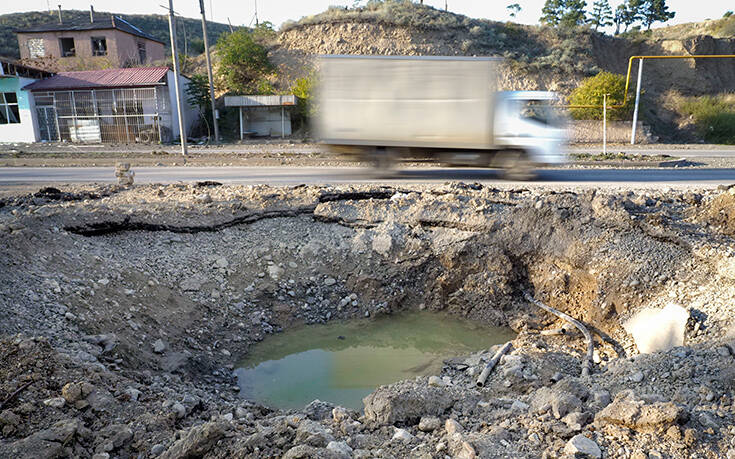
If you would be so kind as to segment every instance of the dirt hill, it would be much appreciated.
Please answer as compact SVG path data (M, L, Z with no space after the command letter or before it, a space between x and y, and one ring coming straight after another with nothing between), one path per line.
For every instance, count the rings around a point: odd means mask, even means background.
M297 57L300 63L312 56L323 54L433 55L501 56L507 59L501 75L501 88L510 90L529 89L546 89L568 94L581 80L602 70L618 73L626 73L629 57L633 55L654 55L735 54L735 39L725 38L735 23L732 18L670 27L646 33L634 33L613 37L584 28L565 30L542 26L530 26L472 18L409 2L384 2L357 9L331 8L320 14L284 25L279 35L278 47L272 51L273 58L287 68L290 58ZM731 60L646 61L643 82L645 93L643 117L666 139L680 123L679 115L671 106L672 98L684 95L716 94L735 91L735 66Z

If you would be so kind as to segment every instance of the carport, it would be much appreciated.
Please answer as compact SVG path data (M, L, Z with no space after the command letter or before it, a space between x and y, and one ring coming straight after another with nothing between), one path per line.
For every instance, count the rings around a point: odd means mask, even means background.
M291 117L291 109L296 106L297 100L296 95L244 95L240 96L225 96L225 106L239 108L239 134L241 139L252 136L277 136L284 137L292 134Z

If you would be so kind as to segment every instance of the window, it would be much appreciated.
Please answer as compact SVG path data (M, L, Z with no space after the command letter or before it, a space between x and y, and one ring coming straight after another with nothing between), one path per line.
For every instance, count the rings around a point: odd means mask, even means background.
M91 37L92 55L95 56L106 56L107 54L106 37Z
M138 49L139 61L142 64L146 62L147 55L146 54L146 47L144 42L138 42L137 45Z
M36 38L32 38L27 40L27 45L29 49L29 57L32 59L45 57L45 48L43 39Z
M61 57L70 57L75 56L75 46L73 38L60 38Z
M19 109L16 92L5 92L0 94L0 124L15 124L20 123Z

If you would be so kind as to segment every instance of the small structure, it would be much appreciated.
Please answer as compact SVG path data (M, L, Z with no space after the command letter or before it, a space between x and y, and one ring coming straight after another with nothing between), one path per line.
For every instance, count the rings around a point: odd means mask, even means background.
M90 12L90 20L82 22L56 22L29 27L21 30L16 30L22 61L49 58L58 59L60 69L81 68L121 67L136 65L145 65L164 60L165 44L160 40L146 33L118 16L101 16Z
M277 136L284 137L292 134L291 117L291 109L296 106L297 98L293 95L244 95L242 96L225 96L225 106L239 107L240 133L240 139L251 136Z
M41 141L99 142L124 143L149 142L169 142L179 137L178 115L175 106L175 88L173 83L174 73L167 67L146 67L142 68L124 68L71 72L61 72L50 78L32 83L22 88L32 92L38 121L39 137ZM187 132L198 115L196 108L188 105L184 108ZM182 76L179 81L183 93L190 81Z
M23 87L40 79L49 77L54 74L37 69L17 64L10 60L0 60L0 142L35 142L38 137L38 127L35 119L33 99L28 91L21 90Z

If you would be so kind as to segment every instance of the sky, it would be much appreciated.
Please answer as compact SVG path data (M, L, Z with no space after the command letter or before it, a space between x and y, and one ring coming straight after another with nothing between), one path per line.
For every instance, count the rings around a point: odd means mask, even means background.
M325 10L329 5L344 6L353 6L354 0L204 0L208 19L225 23L230 20L233 25L250 25L253 21L256 1L258 8L258 17L260 21L269 21L278 26L288 20L297 20L301 17L316 14ZM159 5L167 5L167 0L127 0L121 4L118 0L25 0L20 4L7 0L2 0L0 4L0 14L16 12L46 10L50 7L56 9L60 2L63 9L75 9L86 10L92 4L97 11L108 11L132 14L161 14L166 11ZM510 19L506 10L507 4L520 3L522 10L513 21L526 24L537 24L545 0L447 0L449 11L473 17L502 21ZM675 24L720 18L729 9L735 9L735 4L730 0L668 0L669 9L676 12L676 17L666 24ZM199 18L199 0L174 0L174 9L182 16ZM424 0L424 4L444 9L445 0ZM614 7L623 0L610 0L610 4ZM592 4L593 0L588 0L588 5Z

